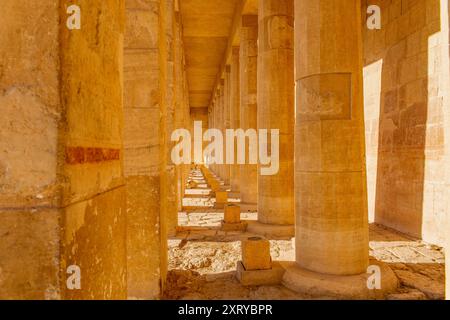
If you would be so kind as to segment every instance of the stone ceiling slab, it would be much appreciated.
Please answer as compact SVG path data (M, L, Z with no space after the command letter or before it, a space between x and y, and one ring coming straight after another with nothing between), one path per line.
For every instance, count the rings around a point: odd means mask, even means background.
M180 9L183 26L183 40L185 48L186 64L191 107L196 108L202 107L204 108L208 107L216 79L221 69L221 65L228 46L229 38L237 5L240 0L180 0Z

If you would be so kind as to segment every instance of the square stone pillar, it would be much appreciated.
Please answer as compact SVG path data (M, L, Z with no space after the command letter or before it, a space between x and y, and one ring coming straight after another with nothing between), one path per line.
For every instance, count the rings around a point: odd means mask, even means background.
M225 206L225 209L224 222L230 224L237 224L241 222L241 211L239 206L235 205L231 204L233 205L229 205Z
M242 18L240 54L240 109L240 126L245 131L249 129L257 130L257 70L258 48L258 15L244 15ZM242 207L252 207L256 208L258 196L258 179L257 164L249 164L248 149L247 150L246 164L241 165L240 177L241 187L240 187Z
M228 193L227 191L217 190L219 191L215 191L216 201L214 208L219 209L224 209L228 202Z
M272 268L272 261L270 253L270 244L269 240L258 237L252 237L242 241L241 245L242 247L242 261L243 265L247 271L268 270Z
M245 232L245 231L247 227L247 222L245 221L241 221L241 210L240 206L233 204L229 204L225 205L224 219L222 222L221 230L224 231L236 231Z
M64 9L68 1L3 1L0 23L0 186L0 299L50 300L65 299L127 299L126 201L126 193L123 172L123 62L124 1L92 1L87 9L82 5L81 30L69 30L66 25L68 15ZM81 290L68 290L66 283L69 266L80 267L81 275Z

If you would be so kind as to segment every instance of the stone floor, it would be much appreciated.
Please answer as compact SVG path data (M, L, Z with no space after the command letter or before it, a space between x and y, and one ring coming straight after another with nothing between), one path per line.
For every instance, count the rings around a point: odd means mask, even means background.
M282 286L244 287L235 279L236 262L240 260L240 239L253 235L249 233L220 231L220 224L223 219L223 210L213 209L215 199L209 196L210 191L207 187L199 171L194 171L191 176L198 184L196 188L188 190L184 203L185 211L179 214L179 231L176 237L169 240L169 268L168 283L165 295L165 299L232 299L241 300L254 299L258 300L271 299L313 299L309 296L297 294ZM400 281L400 287L397 293L390 295L387 299L415 300L444 299L445 270L443 249L406 236L378 225L370 225L370 255L388 264L393 269ZM270 239L272 260L295 261L295 245L293 239ZM242 220L256 220L258 213L242 213ZM325 299L328 297L313 297L316 299Z

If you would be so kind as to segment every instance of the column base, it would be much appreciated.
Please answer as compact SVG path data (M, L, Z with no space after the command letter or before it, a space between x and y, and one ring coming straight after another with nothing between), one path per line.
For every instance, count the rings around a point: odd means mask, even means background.
M283 277L282 284L286 287L296 292L309 295L313 297L322 298L333 298L341 300L349 299L356 300L372 300L385 299L388 294L395 292L398 287L398 279L392 270L385 264L376 260L370 259L370 265L378 265L381 270L381 289L377 290L372 290L368 288L367 281L371 274L364 274L352 276L341 276L321 274L309 271L299 267L295 262L286 267L286 271Z
M227 232L245 232L247 228L247 222L241 221L243 222L237 223L227 223L224 221L222 221L221 226L221 230Z
M291 238L295 237L295 225L279 225L265 224L258 221L250 221L247 228L247 232L257 234L263 236L267 238Z
M236 205L239 205L241 209L241 212L257 212L258 207L256 203L255 204L251 203L236 203Z
M283 276L286 270L281 263L277 262L272 262L272 269L266 270L247 271L241 261L237 261L237 266L236 277L243 286L259 286L280 285L282 281Z

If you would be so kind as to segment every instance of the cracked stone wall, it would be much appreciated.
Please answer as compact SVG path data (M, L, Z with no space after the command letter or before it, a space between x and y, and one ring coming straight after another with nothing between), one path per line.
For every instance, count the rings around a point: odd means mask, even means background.
M369 204L370 221L379 223L438 245L444 245L447 231L445 224L446 216L449 209L449 200L448 187L443 168L449 167L445 157L448 152L448 136L444 134L449 125L444 123L449 90L448 73L448 12L447 1L435 0L411 1L393 0L378 0L370 1L362 0L364 16L369 4L380 5L382 18L382 30L369 30L364 23L363 27L365 67L364 71L365 91L365 109Z

